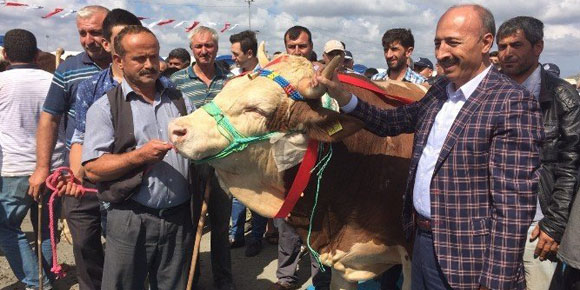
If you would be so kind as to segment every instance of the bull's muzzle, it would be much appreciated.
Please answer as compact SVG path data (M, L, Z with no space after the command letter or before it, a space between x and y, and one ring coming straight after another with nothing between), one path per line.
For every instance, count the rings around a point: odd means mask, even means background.
M176 125L173 121L169 126L169 135L170 140L173 144L177 144L182 142L187 134L187 130L186 128L179 125Z

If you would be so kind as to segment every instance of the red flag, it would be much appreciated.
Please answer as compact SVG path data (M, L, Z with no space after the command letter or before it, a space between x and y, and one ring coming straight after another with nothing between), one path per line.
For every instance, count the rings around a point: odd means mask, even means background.
M63 11L65 9L59 8L55 8L54 10L44 16L41 17L44 19L49 18L56 14L57 14Z
M142 20L149 19L147 17L143 17L139 16L138 18L137 16L138 20Z
M165 25L171 23L175 21L174 19L168 19L166 20L162 20L158 22L157 23L158 27L159 26Z
M198 21L194 21L192 24L187 27L186 27L185 31L188 32L189 32L195 28L200 22Z
M231 24L227 22L226 22L224 27L222 28L220 32L222 33L225 32L229 27L230 29Z
M15 2L5 2L4 5L7 6L19 7L20 6L28 6L28 4L21 3Z

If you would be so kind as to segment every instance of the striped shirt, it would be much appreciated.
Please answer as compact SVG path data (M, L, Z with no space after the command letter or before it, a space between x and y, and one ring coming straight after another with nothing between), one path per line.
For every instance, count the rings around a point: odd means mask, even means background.
M181 91L184 97L189 99L192 105L198 108L211 101L221 90L226 82L232 75L230 72L222 68L216 64L214 64L215 68L215 74L208 87L195 73L192 66L174 73L171 77L171 81L175 84L177 89Z
M88 79L101 70L90 58L85 51L73 57L69 58L56 69L45 103L44 102L43 111L56 116L63 116L66 112L65 119L66 141L67 148L70 148L72 138L75 127L75 104L78 85L84 80Z
M403 76L403 81L404 81L416 84L422 84L427 81L424 77L410 69L410 67L407 67L407 68L404 78ZM388 78L388 70L383 72L376 74L372 76L371 80L387 80Z
M15 65L10 69L0 74L0 160L1 176L27 176L32 174L36 165L36 139L37 123L40 116L42 105L47 95L51 82L52 74L39 69L34 65ZM52 159L52 167L62 166L64 151L64 136L63 127L61 126L55 150Z

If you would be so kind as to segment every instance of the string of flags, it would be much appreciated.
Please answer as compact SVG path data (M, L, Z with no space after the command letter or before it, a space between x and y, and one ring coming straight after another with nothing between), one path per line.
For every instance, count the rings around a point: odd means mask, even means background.
M185 25L185 32L189 32L201 23L200 21L190 21L186 20L178 21L175 19L161 19L150 23L146 23L142 20L148 20L148 17L139 16L138 19L142 21L144 26L149 27L147 28L152 29L156 27L165 26L172 23L178 22L172 26L175 30ZM60 18L66 18L78 12L74 9L66 9L58 7L53 9L48 13L41 16L42 19L47 19L59 14ZM36 9L43 9L46 7L13 1L8 1L0 0L0 6L17 8ZM240 24L232 24L226 21L223 26L218 30L222 33L236 29ZM211 27L217 27L219 23L213 22L207 22L207 25Z

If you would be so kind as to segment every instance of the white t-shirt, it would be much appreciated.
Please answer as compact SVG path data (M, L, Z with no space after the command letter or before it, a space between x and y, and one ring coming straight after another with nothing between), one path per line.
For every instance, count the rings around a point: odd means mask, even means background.
M29 66L17 67L0 73L0 170L1 176L25 176L33 174L36 164L36 136L37 126L44 101L47 95L52 79L52 74ZM52 159L53 168L63 165L65 151L64 142L64 132L61 121L57 142Z

